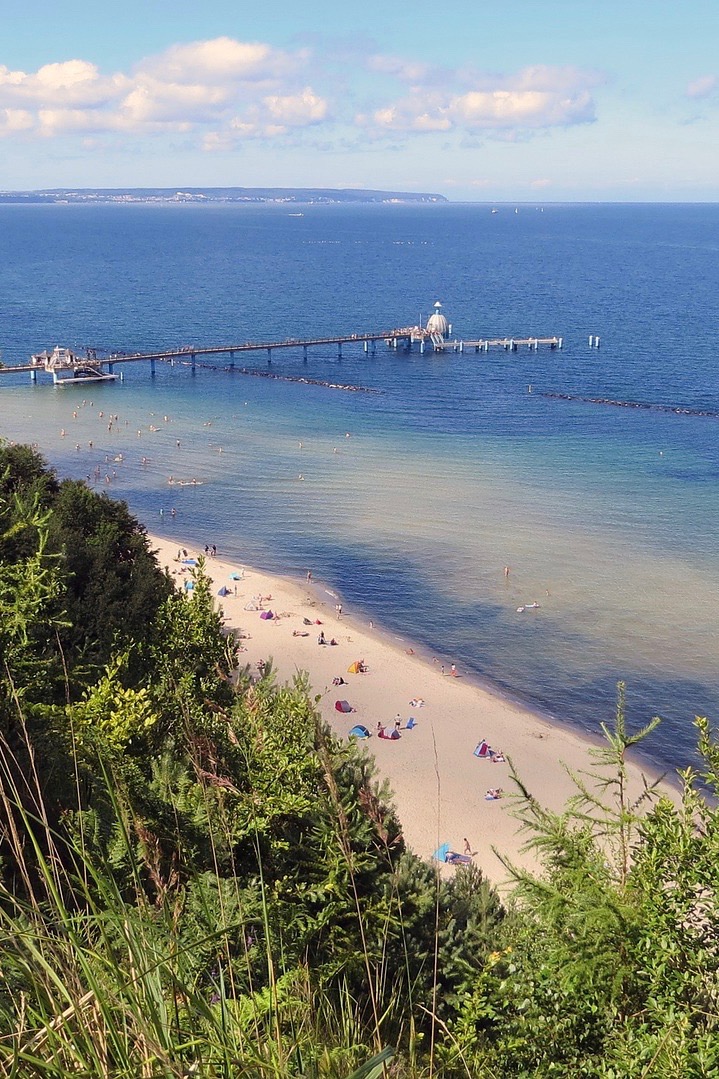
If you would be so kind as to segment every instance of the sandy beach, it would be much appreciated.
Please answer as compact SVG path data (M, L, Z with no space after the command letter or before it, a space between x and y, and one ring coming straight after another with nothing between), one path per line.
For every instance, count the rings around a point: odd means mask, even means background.
M500 885L508 876L494 849L517 864L531 866L533 857L522 850L525 839L512 812L514 787L508 775L508 764L474 755L480 740L509 757L528 790L544 805L559 811L575 789L566 769L577 772L591 767L590 741L570 729L556 725L517 704L463 679L461 671L417 655L410 642L396 641L370 624L360 624L347 609L336 610L341 599L319 582L298 582L222 559L221 554L206 561L216 594L224 586L230 594L215 597L229 627L243 633L241 661L256 669L258 662L271 660L279 682L291 681L297 672L307 671L313 693L321 695L318 709L339 737L346 738L354 724L363 724L373 735L365 743L377 760L379 777L388 778L408 845L426 860L443 844L462 854L467 839L475 861L490 880ZM149 535L160 561L181 585L190 573L177 557L183 543ZM396 740L377 738L378 723L393 731L399 715L401 736ZM642 788L643 768L633 763L629 782L637 794ZM361 659L367 673L350 673L348 668ZM342 699L354 709L346 715L334 707ZM502 798L487 800L487 791L503 789ZM264 609L280 617L263 620L257 597ZM190 559L205 553L185 545ZM319 633L337 644L318 644ZM333 685L333 679L342 677L347 684Z

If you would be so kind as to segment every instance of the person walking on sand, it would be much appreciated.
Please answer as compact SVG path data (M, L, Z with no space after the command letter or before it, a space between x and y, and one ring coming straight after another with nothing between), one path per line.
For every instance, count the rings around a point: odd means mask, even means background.
M510 568L508 565L504 565L504 575L505 579L509 578L510 572Z
M471 857L473 854L470 844L466 836L463 841L464 845L464 854Z
M451 666L450 672L451 676L456 677L458 677L458 674L457 669L455 664L453 663Z
M307 572L306 579L308 583L312 583L312 572L313 571L309 570Z

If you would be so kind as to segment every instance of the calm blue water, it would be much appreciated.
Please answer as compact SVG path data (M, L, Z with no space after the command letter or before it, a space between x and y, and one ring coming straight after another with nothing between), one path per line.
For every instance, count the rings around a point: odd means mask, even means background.
M273 371L374 387L383 393L370 395L204 370L126 367L124 384L59 389L6 379L0 385L0 435L36 443L62 474L101 477L98 486L125 500L152 529L203 543L271 570L315 573L351 607L558 717L592 731L612 716L616 680L627 680L630 719L641 723L657 712L666 718L650 754L665 764L685 763L691 752L695 713L719 717L719 420L547 399L545 391L719 410L715 337L719 288L719 206L560 206L505 208L460 205L432 207L307 207L299 219L280 207L0 207L0 344L5 362L25 362L31 352L57 343L132 351L179 344L219 343L377 330L424 320L439 297L459 337L563 335L564 351L424 356L346 348L341 362L333 350L274 354ZM201 487L168 486L168 476L202 479ZM516 606L537 600L540 610L519 615ZM601 334L601 350L588 349L588 334ZM260 354L244 363L267 369ZM108 412L120 417L108 432Z

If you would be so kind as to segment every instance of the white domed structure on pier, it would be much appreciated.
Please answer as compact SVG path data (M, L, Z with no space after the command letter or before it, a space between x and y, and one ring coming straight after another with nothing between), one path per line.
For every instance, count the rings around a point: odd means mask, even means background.
M442 305L438 300L434 305L434 312L429 318L426 325L426 331L430 334L437 334L445 337L448 333L448 322L445 316L441 311Z

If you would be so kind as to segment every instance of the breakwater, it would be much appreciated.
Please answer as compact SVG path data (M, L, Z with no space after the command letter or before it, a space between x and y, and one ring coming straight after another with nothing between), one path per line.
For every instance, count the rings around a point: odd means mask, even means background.
M539 396L549 399L631 409L668 413L685 416L719 419L719 410L705 409L699 409L676 405L669 405L637 401L606 398L600 398L566 393L552 392L541 392Z
M212 364L196 363L194 366L216 372L239 374L248 376L316 386L324 388L349 392L372 394L384 394L383 390L376 388L361 385L336 383L325 380L315 379L304 376L283 375L268 371L230 366L219 368ZM185 366L193 366L189 361L182 361Z

